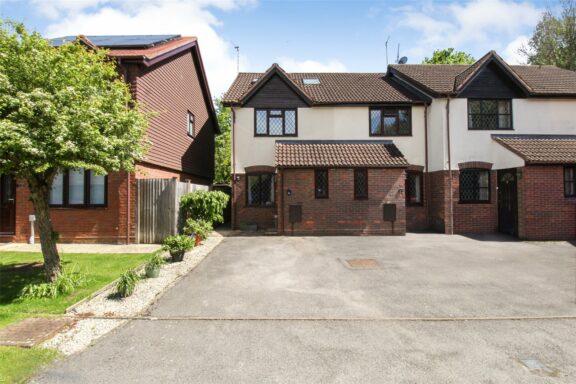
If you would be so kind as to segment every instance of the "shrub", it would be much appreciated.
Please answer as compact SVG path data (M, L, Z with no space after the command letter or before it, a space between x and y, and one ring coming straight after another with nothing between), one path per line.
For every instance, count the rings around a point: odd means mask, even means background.
M155 252L150 258L145 266L145 271L147 275L153 270L158 268L162 266L166 261L164 257L158 252Z
M178 252L191 250L195 244L193 239L188 236L184 235L179 235L177 236L169 236L163 241L163 245L162 249L171 253L175 253Z
M184 233L188 235L198 235L202 239L206 239L210 234L213 230L213 227L211 223L205 220L198 220L189 218L186 222L184 229Z
M207 221L211 223L223 223L224 221L223 213L227 205L230 196L220 191L195 191L184 195L183 195L180 201L180 207L186 218L192 218Z
M116 292L117 296L122 297L127 297L132 295L138 282L140 279L139 275L137 274L135 270L128 270L121 275L116 285Z
M29 284L24 287L20 295L21 298L54 298L65 295L69 295L77 288L85 284L87 280L86 275L75 271L70 272L63 272L55 282L35 284Z

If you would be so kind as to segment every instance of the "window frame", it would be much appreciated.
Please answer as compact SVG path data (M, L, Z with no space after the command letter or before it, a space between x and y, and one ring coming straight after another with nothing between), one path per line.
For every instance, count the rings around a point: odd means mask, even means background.
M276 208L276 174L268 172L254 172L246 174L246 191L245 196L246 194L245 202L246 200L246 206L252 208ZM249 189L250 185L249 180L250 177L257 177L261 180L262 176L266 176L268 175L272 177L272 191L273 201L271 205L263 205L262 203L258 204L251 204L249 198Z
M369 188L368 169L366 168L354 168L353 185L354 200L365 200L369 199ZM365 183L365 194L361 195L357 194L357 174L359 174L360 173L364 173Z
M391 105L387 106L371 106L369 109L368 119L369 123L369 136L374 137L409 137L413 136L412 129L412 107L403 105ZM396 134L386 134L384 130L384 126L385 110L395 110L397 119L396 130ZM399 110L407 110L408 114L409 129L409 133L399 133L400 125ZM372 130L372 117L371 119L373 109L381 111L380 122L382 128L381 133L373 133Z
M514 131L513 112L513 106L512 99L506 98L497 99L493 98L467 98L467 125L469 131ZM506 128L470 128L470 115L496 115L499 125L499 116L510 116L510 127ZM487 101L494 101L498 102L503 101L508 101L510 113L508 114L504 114L496 113L498 114L488 113L470 113L470 101L480 101L478 102ZM480 104L481 108L482 110L482 104Z
M563 170L563 176L564 196L566 198L572 198L576 197L576 164L572 165L564 165ZM572 180L567 180L566 177L566 170L568 169L572 169ZM572 188L574 192L573 194L568 194L567 191L567 185L571 183L572 184Z
M75 209L98 208L106 208L108 205L108 175L104 175L104 202L101 204L94 204L90 203L91 191L91 176L93 171L84 169L84 204L69 204L69 175L70 169L63 170L63 179L62 184L63 188L62 195L62 204L53 204L49 203L49 208L71 208Z
M195 125L195 116L192 112L188 111L187 112L187 135L192 138L195 138L196 136ZM190 125L192 125L192 132L190 132Z
M492 195L491 190L492 185L491 174L491 170L479 168L469 168L465 169L461 169L459 172L459 183L458 187L459 193L459 204L491 204ZM488 200L462 200L462 193L461 182L462 174L466 172L472 172L470 171L479 172L487 172L488 176L488 187L479 187L479 192L481 188L482 189L487 188L488 192ZM480 196L480 193L477 194Z
M405 202L406 206L423 206L424 204L424 185L423 180L424 176L424 172L420 171L406 171L405 189ZM409 200L408 191L407 185L409 178L410 175L415 176L415 175L420 177L420 201L418 202L413 202Z
M298 108L254 108L254 136L257 137L298 137ZM269 128L270 115L270 111L281 111L282 125L282 135L271 135ZM286 134L285 115L285 111L294 111L295 115L295 129L293 134ZM257 117L258 111L266 111L266 133L257 133Z
M330 190L329 184L330 186L329 179L329 170L325 168L320 168L318 169L314 169L314 193L315 199L328 199L329 197L329 188ZM325 173L326 177L326 188L325 195L319 195L318 192L318 186L317 180L318 182L318 175L321 173Z

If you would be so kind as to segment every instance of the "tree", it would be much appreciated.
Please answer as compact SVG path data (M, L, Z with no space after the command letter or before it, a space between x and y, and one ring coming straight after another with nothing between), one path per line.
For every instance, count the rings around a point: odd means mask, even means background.
M573 0L565 0L563 3L563 9L559 17L555 17L550 9L543 12L542 17L536 26L532 36L528 42L528 46L524 46L518 51L526 57L529 64L544 65L552 65L571 70L576 70L576 2Z
M453 48L448 48L444 49L439 49L434 51L431 58L426 57L422 62L422 64L473 64L476 60L474 57L467 53L461 51L457 51Z
M79 42L71 43L55 48L37 33L28 33L23 24L0 20L0 173L11 174L17 178L26 180L30 191L30 198L35 211L47 280L54 281L61 272L60 258L56 246L56 237L50 217L49 202L52 181L60 170L79 168L89 169L100 175L112 171L133 170L135 161L142 158L146 150L145 130L147 125L147 115L140 112L137 104L133 100L128 86L120 77L115 62L109 59L106 51L90 48Z
M229 184L231 181L231 109L223 105L221 99L217 98L216 101L218 122L222 133L216 137L215 144L215 183L224 183Z

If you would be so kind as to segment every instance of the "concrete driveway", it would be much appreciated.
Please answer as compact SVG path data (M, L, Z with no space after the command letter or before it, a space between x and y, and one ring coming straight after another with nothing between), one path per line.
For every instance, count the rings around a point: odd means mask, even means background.
M460 236L428 235L409 235L405 237L228 237L202 264L162 297L149 311L157 320L136 320L106 336L90 349L57 364L40 375L35 381L45 383L134 383L144 381L190 383L355 383L382 382L405 383L572 383L576 382L576 248L566 243L523 243L504 238L472 239Z

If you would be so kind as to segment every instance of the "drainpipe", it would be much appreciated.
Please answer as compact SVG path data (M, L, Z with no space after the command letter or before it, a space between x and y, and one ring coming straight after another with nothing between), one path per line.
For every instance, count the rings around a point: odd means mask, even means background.
M232 138L232 147L231 151L232 156L231 163L232 170L231 171L231 196L232 200L231 209L232 210L231 215L231 229L236 229L236 184L235 161L235 123L236 119L235 115L235 109L231 106L232 120L231 132Z
M127 189L127 223L126 244L130 244L130 239L131 217L131 175L129 171L126 172L127 176L127 184L128 182Z
M428 227L430 224L430 209L431 203L430 205L429 190L430 190L429 185L429 170L428 165L429 167L428 150L428 105L426 102L424 105L424 122L425 144L425 172L422 174L425 179L423 184L426 191L422 191L426 197L426 213L427 211L426 219L426 223Z
M452 178L451 155L450 128L450 95L447 98L446 108L447 122L446 126L447 128L446 132L447 136L447 150L448 160L449 182L449 216L450 230L448 234L454 234L453 223L453 189Z

